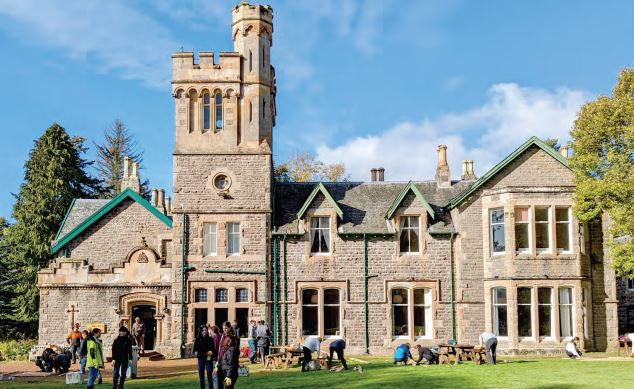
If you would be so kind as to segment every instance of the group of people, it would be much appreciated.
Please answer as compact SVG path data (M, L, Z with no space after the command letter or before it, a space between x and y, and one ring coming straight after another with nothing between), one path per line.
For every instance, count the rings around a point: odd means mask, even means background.
M53 371L57 374L63 374L69 371L71 363L71 351L65 351L57 352L50 347L48 347L43 351L42 355L37 357L36 364L43 372L53 372Z
M208 389L211 389L215 387L219 389L233 389L238 378L239 358L240 354L239 345L239 332L236 326L228 321L223 323L222 334L216 325L201 325L198 330L193 349L194 355L197 359L200 387L201 389L205 389L205 375L207 378Z
M249 356L249 361L252 363L257 363L257 357L260 356L262 364L264 361L264 356L268 355L269 353L271 341L271 333L264 320L251 320L249 324L248 341L250 351Z
M419 344L416 347L418 354L418 358L413 358L411 351L411 347L410 343L405 343L398 346L395 350L393 356L394 364L402 363L403 364L408 364L410 360L413 365L429 365L438 361L438 347L436 346L432 348L425 347ZM488 332L484 332L479 337L479 348L485 352L487 359L487 364L496 365L496 350L498 341L495 334Z

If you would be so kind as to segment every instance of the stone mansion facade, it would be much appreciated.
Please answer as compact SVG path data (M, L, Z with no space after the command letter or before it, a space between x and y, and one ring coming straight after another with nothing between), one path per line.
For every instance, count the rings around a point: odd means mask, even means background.
M561 353L566 340L579 335L584 350L614 349L620 332L628 325L630 310L618 302L630 297L626 282L618 281L604 252L605 219L581 225L572 214L574 184L567 158L536 138L530 138L480 178L474 175L472 161L465 161L460 179L452 179L444 145L438 148L436 177L428 181L386 182L384 169L373 169L370 182L277 183L273 181L272 141L276 115L276 78L270 55L273 30L272 8L242 2L231 11L234 52L199 52L197 63L191 51L172 54L172 93L175 105L175 147L173 155L173 202L156 190L150 202L139 195L138 166L125 162L123 191L112 200L74 200L51 246L57 260L37 274L40 291L40 344L61 343L73 322L105 328L104 345L108 351L120 324L130 325L134 317L140 317L149 327L145 346L172 358L187 354L200 324L237 320L242 330L251 318L267 320L276 344L287 344L303 335L346 339L350 353L383 353L404 341L431 345L454 338L461 343L477 343L480 332L491 331L499 335L499 350L508 353Z

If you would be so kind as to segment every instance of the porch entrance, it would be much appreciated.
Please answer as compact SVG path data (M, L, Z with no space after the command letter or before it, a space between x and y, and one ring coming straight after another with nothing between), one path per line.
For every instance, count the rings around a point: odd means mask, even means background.
M152 305L132 305L131 315L132 323L138 316L145 326L144 350L154 350L157 331L157 320L155 319L156 313L156 307Z

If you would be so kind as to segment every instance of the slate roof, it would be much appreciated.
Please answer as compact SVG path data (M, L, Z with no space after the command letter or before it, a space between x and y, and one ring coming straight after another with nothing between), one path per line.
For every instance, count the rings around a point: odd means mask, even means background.
M69 209L65 218L60 227L53 243L53 247L59 238L63 237L76 227L78 225L101 208L108 203L112 199L75 199Z
M386 222L385 214L408 182L329 182L323 184L343 212L343 220L338 223L341 233L390 233ZM297 213L318 183L276 183L274 189L274 207L276 232L283 233L298 233L298 226ZM473 181L461 181L453 182L451 188L438 188L436 181L413 182L433 209L436 217L431 222L436 232L447 232L452 230L451 221L448 213L444 208L450 200L468 188Z

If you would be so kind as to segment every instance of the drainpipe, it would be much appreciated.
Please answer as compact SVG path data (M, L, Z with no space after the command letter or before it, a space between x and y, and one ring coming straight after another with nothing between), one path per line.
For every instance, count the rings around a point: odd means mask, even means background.
M455 334L455 313L454 290L454 268L453 251L452 244L454 235L453 231L450 236L449 244L450 268L450 292L451 314L451 329L452 339L454 340L456 339Z
M288 310L287 305L287 278L286 255L286 234L284 234L282 240L283 248L283 260L282 264L283 268L283 308L284 310L282 332L283 330L283 343L287 345L287 324L288 320L287 313Z
M369 355L369 317L368 294L368 263L367 240L367 235L363 234L364 261L364 311L365 345L365 353Z
M272 318L273 340L273 344L277 346L277 238L273 237L273 249L272 268L271 270L273 303Z
M184 308L185 300L185 258L186 236L186 222L187 218L186 214L183 214L182 219L182 239L181 256L182 256L181 267L181 318L180 322L181 326L180 340L181 358L185 357L184 356L185 344L185 328L184 324L185 306Z

